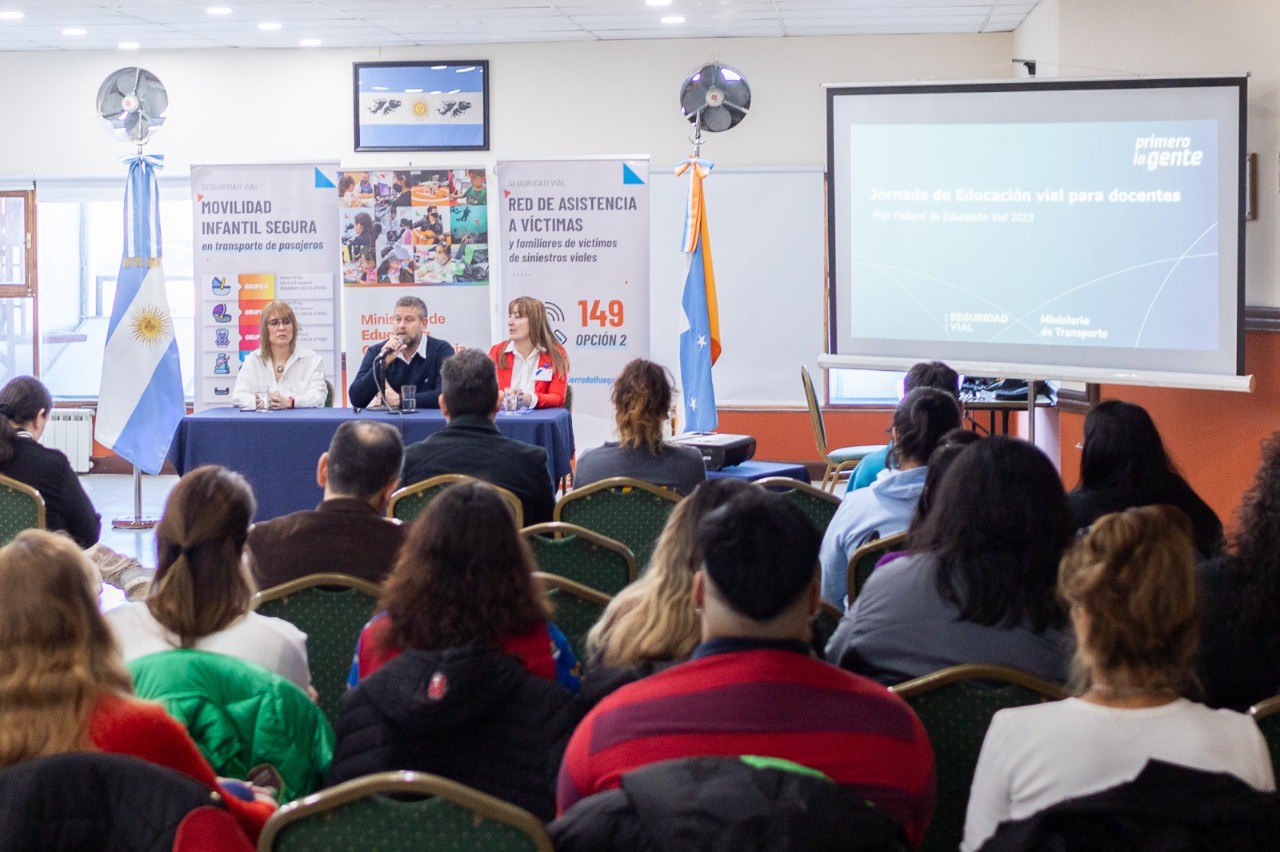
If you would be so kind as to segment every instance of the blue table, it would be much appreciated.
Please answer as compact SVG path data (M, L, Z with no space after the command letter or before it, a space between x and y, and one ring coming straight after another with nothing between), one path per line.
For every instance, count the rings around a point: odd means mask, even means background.
M723 478L727 477L740 478L750 481L755 481L766 478L779 476L795 479L807 484L811 484L810 476L806 467L801 464L755 461L750 460L737 465L723 468L718 471L708 471L707 478Z
M326 408L244 413L234 408L214 408L183 418L168 455L180 474L203 465L218 464L243 474L253 488L257 502L256 520L264 520L302 509L313 508L322 500L322 490L315 482L316 465L340 423L354 418L388 422L400 429L406 446L445 428L445 419L439 410L425 410L402 416L366 410L357 415L346 409ZM560 408L497 415L496 426L508 437L545 448L548 456L548 469L554 483L569 472L575 445L570 412Z

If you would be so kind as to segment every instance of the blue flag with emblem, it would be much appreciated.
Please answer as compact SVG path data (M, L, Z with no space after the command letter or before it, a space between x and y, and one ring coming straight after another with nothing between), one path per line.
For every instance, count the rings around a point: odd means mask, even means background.
M176 430L186 410L175 331L165 288L156 173L162 158L154 155L131 158L124 207L124 248L107 336L96 426L97 440L148 474L159 474Z
M703 180L714 165L709 162L691 158L676 169L677 177L689 169L691 177L689 198L686 211L683 250L688 256L688 266L682 298L683 318L680 340L680 363L685 419L684 431L713 431L718 423L711 367L720 356L721 346L715 281L706 215Z

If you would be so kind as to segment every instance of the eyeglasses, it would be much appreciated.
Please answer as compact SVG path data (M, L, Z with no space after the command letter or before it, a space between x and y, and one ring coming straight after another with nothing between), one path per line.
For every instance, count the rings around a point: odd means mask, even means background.
M268 327L275 328L282 326L291 326L294 322L290 319L272 319L267 322Z

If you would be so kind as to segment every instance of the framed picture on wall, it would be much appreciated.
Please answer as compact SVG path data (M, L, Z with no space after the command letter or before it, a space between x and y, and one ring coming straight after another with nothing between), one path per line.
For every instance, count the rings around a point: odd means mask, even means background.
M360 62L353 64L354 147L356 151L481 151L489 149L489 63L485 60L463 61Z

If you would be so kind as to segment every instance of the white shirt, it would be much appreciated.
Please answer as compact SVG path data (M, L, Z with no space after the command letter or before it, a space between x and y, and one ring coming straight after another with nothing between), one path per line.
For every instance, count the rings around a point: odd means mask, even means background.
M534 347L528 356L521 356L516 347L514 341L509 341L504 351L511 356L512 371L510 388L529 394L534 400L535 408L537 399L535 388L536 376L540 357L545 350L541 347Z
M428 335L424 332L419 338L419 342L415 350L407 352L401 352L396 355L397 358L407 364L416 356L420 356L425 359L426 355Z
M231 403L242 408L249 408L254 406L254 388L265 387L287 398L293 396L295 408L320 407L324 405L328 393L322 357L307 348L297 346L286 362L282 373L277 373L270 358L264 359L260 351L253 352L246 357L237 376Z
M286 678L305 690L311 683L306 647L306 635L290 622L250 612L222 630L199 639L194 647L198 650L232 656L257 664ZM126 663L142 656L178 648L178 639L161 625L152 615L144 601L123 604L106 613L105 617L120 646Z
M1215 710L1182 698L1154 708L1115 709L1072 698L1063 701L997 711L981 749L969 800L962 851L976 850L993 834L1001 821L1023 819L1062 801L1087 795L1133 780L1151 758L1204 771L1230 773L1262 792L1276 789L1267 745L1251 717L1231 710Z

